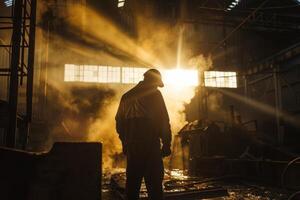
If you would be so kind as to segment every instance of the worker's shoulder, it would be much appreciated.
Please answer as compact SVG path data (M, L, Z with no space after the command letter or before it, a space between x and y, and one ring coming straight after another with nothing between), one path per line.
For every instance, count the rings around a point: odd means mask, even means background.
M156 96L157 95L158 95L162 96L161 91L157 89L155 91Z
M122 101L128 99L129 97L130 96L131 96L129 92L128 94L129 90L128 92L124 93L121 98Z
M151 94L154 95L163 97L162 96L162 95L160 91L161 90L155 89L153 90L152 90Z
M136 87L131 88L129 91L128 91L123 94L121 99L123 99L124 100L132 97L135 96L137 91L136 92Z
M162 97L162 95L160 91L156 88L151 88L145 87L141 84L139 84L134 87L130 89L130 90L123 94L122 99L123 100L134 98L145 98L158 97L158 98Z

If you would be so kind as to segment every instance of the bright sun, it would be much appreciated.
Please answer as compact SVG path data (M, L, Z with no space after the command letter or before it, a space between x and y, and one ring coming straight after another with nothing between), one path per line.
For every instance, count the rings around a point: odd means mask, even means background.
M197 70L178 69L173 69L171 70L166 70L162 71L162 75L165 85L170 85L178 87L191 86L197 86L198 84L198 74Z

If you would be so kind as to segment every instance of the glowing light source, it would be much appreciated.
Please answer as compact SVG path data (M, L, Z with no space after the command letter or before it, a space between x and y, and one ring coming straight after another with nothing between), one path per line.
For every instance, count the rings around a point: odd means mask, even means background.
M125 3L125 0L118 0L118 8L124 7Z
M230 11L237 6L240 2L240 0L233 0L230 5L226 8L226 11Z
M236 72L231 72L213 71L205 71L204 74L204 81L205 87L209 87L224 88L237 88L237 77Z
M4 3L6 6L7 7L9 7L13 5L13 0L5 0Z
M174 69L172 70L166 70L162 71L162 75L165 85L182 86L197 86L198 84L198 71L196 70L178 69Z

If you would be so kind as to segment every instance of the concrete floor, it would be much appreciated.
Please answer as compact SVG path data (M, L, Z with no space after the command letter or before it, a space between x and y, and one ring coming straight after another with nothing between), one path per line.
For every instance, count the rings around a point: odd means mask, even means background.
M230 182L216 181L217 182L212 182L207 184L207 186L221 187L227 189L228 193L228 196L216 198L210 198L210 200L235 200L239 199L256 200L286 200L291 195L288 191L281 189L269 187L263 185L259 185L254 183L249 183L241 181L234 182ZM108 176L103 178L102 197L103 200L121 200L120 198L113 193L110 187L110 180ZM300 195L299 198L300 200Z

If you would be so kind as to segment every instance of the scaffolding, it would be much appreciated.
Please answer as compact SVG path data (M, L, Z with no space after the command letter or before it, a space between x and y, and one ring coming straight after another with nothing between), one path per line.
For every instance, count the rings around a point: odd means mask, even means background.
M8 99L6 113L2 112L3 116L7 118L7 123L1 123L7 125L4 127L4 145L8 147L14 148L18 147L22 149L25 149L27 143L27 139L32 116L33 79L34 65L35 37L36 15L36 0L14 0L10 16L0 16L0 31L3 32L11 38L9 43L2 41L0 44L0 48L4 48L8 52L9 58L9 66L0 69L0 76L4 76L8 78L9 82L8 93ZM25 113L21 114L18 113L18 100L19 88L25 84L26 101L25 106ZM16 137L18 134L22 139L17 145L16 141ZM4 120L2 116L0 120Z

